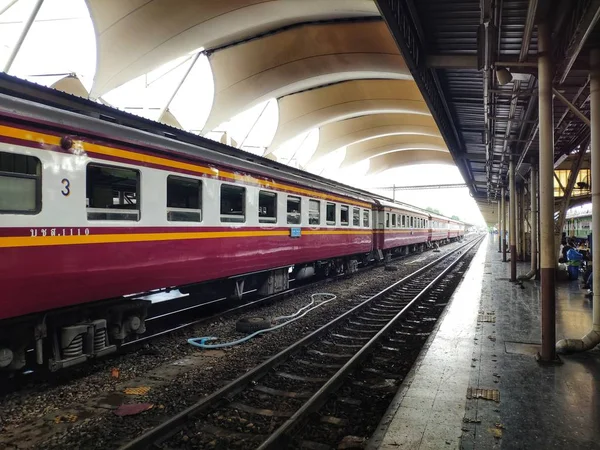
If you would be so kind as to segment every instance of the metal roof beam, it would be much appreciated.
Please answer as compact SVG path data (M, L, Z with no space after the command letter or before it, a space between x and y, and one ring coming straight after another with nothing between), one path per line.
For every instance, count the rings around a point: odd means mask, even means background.
M569 73L573 67L587 39L592 32L597 23L600 18L600 0L592 0L584 14L582 16L571 38L567 48L565 56L559 64L557 74L560 74L559 83L563 84Z
M525 61L528 57L528 53L532 34L534 26L536 13L538 4L538 0L529 0L526 20L525 24L525 28L523 32L523 38L520 52L519 57L519 61Z

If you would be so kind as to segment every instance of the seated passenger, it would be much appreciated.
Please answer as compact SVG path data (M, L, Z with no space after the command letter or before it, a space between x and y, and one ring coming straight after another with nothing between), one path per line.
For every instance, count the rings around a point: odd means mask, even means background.
M581 263L583 259L583 255L575 249L572 240L568 244L571 248L566 252L569 277L570 280L577 280L579 276L579 271Z

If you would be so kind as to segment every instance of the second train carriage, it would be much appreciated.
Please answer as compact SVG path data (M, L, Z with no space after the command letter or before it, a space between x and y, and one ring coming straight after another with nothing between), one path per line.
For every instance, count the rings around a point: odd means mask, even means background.
M390 203L365 192L253 156L183 132L179 138L191 139L191 143L6 95L0 101L0 247L0 280L2 287L0 307L0 368L17 369L24 364L26 347L34 345L38 364L47 362L53 370L113 351L129 335L143 334L148 302L135 299L132 293L172 287L201 292L211 291L239 297L250 287L265 295L287 289L290 273L298 279L316 273L353 272L357 265L399 250L418 249L432 241L447 241L460 236L449 230L454 221L413 208ZM68 97L96 115L107 112L107 107ZM58 101L65 95L37 87L46 96ZM126 115L126 120L148 126L144 120ZM172 129L155 124L160 130Z
M592 217L591 206L589 207L583 207L575 208L571 211L568 211L565 220L563 231L567 237L585 241L591 233L592 227Z

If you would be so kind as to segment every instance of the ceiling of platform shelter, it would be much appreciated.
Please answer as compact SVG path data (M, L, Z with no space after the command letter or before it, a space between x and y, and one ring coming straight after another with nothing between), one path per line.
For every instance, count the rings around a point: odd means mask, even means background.
M361 168L363 177L405 165L441 163L454 169L454 163L445 142L374 0L163 0L0 0L0 35L6 43L0 50L0 62L7 72L78 95L83 96L274 159L309 170ZM41 7L11 66L6 67L30 15L41 2ZM45 39L46 57L39 59L34 48ZM72 29L59 25L67 22L79 32L74 40ZM57 52L63 56L61 64L56 63ZM57 25L49 32L51 21Z

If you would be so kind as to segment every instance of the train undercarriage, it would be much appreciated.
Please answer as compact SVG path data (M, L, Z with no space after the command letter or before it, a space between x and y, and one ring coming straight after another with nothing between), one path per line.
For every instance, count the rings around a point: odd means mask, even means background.
M126 297L75 307L71 307L4 321L0 325L0 372L15 372L31 365L44 367L53 372L116 352L124 341L135 339L146 332L146 321L152 301L137 298L142 296L131 295ZM356 272L359 267L382 261L388 262L394 257L423 252L433 246L446 244L461 239L453 238L438 241L408 245L387 250L311 262L248 274L212 282L178 287L182 293L215 299L224 298L241 301L245 292L254 291L260 296L272 295L289 289L290 280L301 281L314 277L328 277Z

